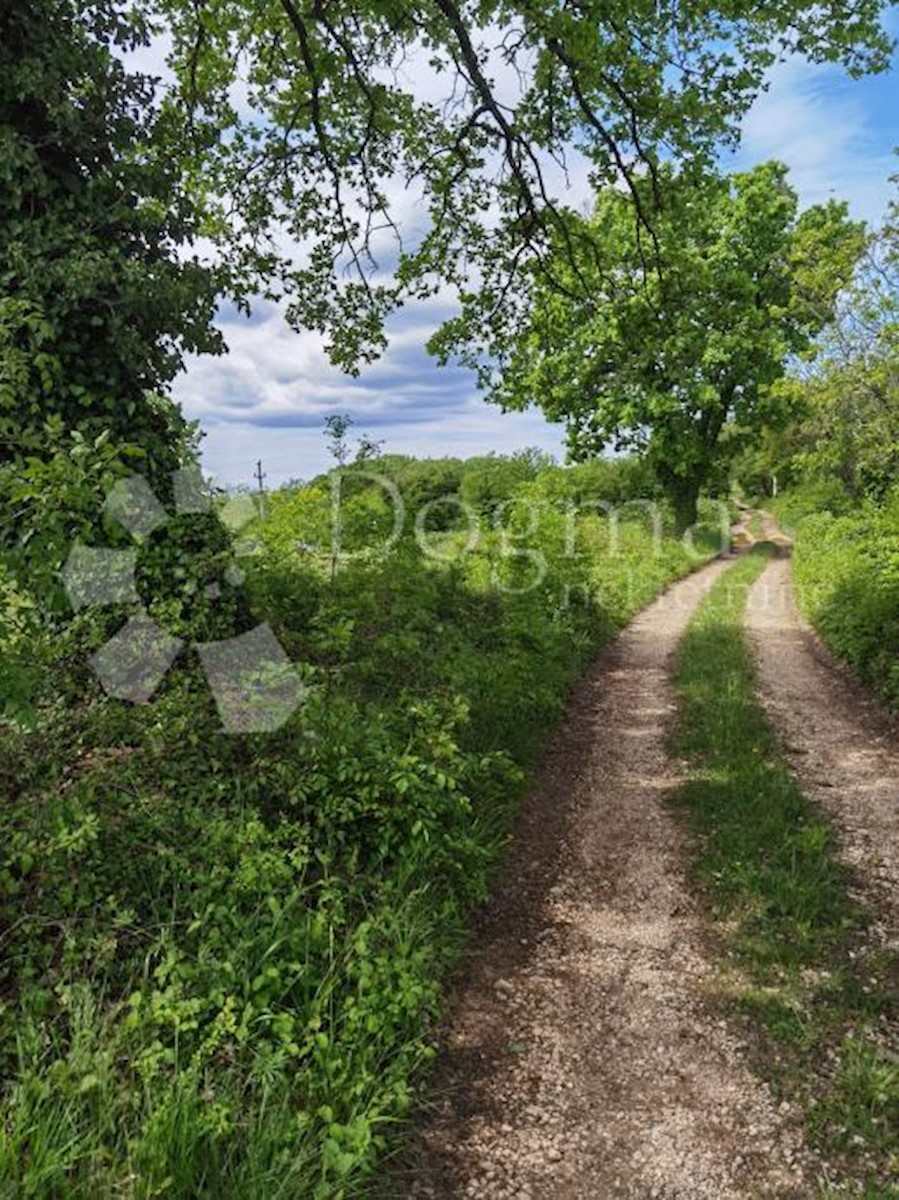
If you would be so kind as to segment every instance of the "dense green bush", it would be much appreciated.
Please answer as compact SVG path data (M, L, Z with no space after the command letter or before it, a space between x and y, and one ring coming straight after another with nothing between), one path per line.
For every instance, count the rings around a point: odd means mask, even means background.
M821 493L806 491L785 497L774 507L795 539L794 561L798 604L836 655L848 663L865 683L886 696L892 706L899 707L899 493L895 493L882 505L868 503L847 512L845 499L839 495L831 509L817 507Z
M163 488L192 432L179 409L164 398L187 352L221 352L222 338L212 325L224 272L204 267L192 247L205 219L170 157L153 144L164 127L154 80L133 72L133 53L149 44L153 30L147 15L112 3L84 5L67 0L36 0L28 5L0 6L0 287L0 441L5 459L43 455L48 418L91 442L103 434L130 445L142 471Z
M0 1197L259 1197L339 1197L371 1170L392 1125L407 1111L419 1069L429 1056L441 980L471 907L482 899L511 822L526 769L562 710L569 685L591 656L634 611L713 548L704 537L698 554L667 535L657 542L644 513L622 522L614 542L609 521L542 502L539 472L510 497L501 526L487 519L475 545L462 533L432 532L422 545L408 527L385 554L376 491L349 495L353 551L336 557L324 543L331 518L327 488L317 486L270 497L265 518L242 533L252 553L241 557L254 619L268 619L302 672L309 690L301 709L275 734L228 736L221 730L208 686L188 648L149 703L133 706L101 695L85 659L110 631L110 621L86 613L46 640L46 661L31 688L31 720L23 721L12 698L0 728L0 930L0 1067L6 1082L0 1102ZM3 649L19 657L27 633L37 666L41 637L26 596L7 573L0 594L11 621ZM193 522L175 528L171 557L150 540L141 550L151 586L193 541ZM189 620L178 596L165 595L156 612ZM203 572L218 552L205 535L199 540ZM205 637L209 615L202 605L195 633Z

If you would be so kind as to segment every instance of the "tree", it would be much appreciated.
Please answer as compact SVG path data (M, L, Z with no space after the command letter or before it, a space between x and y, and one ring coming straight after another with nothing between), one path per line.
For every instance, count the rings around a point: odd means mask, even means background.
M220 279L188 252L200 218L184 191L177 164L166 158L150 79L125 71L120 56L148 39L146 24L111 0L82 4L72 0L37 0L29 5L0 5L0 335L0 452L7 463L43 452L48 442L75 430L89 441L108 431L114 444L130 444L138 456L132 464L160 481L178 462L191 434L179 411L163 397L186 351L220 351L222 342L211 326Z
M776 57L799 51L814 60L843 62L853 74L887 67L889 43L879 25L882 0L860 0L851 6L829 0L704 3L585 0L531 0L519 5L442 0L411 4L395 0L238 0L204 4L191 0L156 0L172 35L177 84L166 105L171 152L184 161L203 202L217 212L210 229L229 265L231 287L248 296L261 282L269 295L285 297L292 324L326 334L334 361L351 370L383 348L385 317L405 300L448 283L457 289L462 309L433 346L444 357L473 341L494 361L526 313L533 284L582 296L593 284L583 260L593 253L587 228L565 202L567 167L587 170L596 188L623 183L643 211L649 201L637 169L657 179L661 157L708 165L723 138L734 140L739 121Z
M533 480L539 472L552 464L553 458L536 448L530 448L508 456L492 453L485 456L468 459L464 464L459 489L459 495L462 502L487 519L493 519L512 498L523 483Z
M187 352L222 348L210 324L219 294L245 306L252 295L284 296L294 325L326 332L334 360L353 371L384 344L384 320L403 301L449 284L460 292L461 314L436 347L443 354L470 340L490 350L518 327L532 281L583 292L590 282L579 267L586 228L559 198L569 153L582 155L597 186L623 180L641 206L636 165L658 178L659 153L704 162L735 127L777 54L799 51L816 60L840 61L854 74L886 67L890 45L879 23L882 0L780 3L707 5L629 0L614 11L596 0L562 8L553 0L512 7L438 0L417 6L374 0L297 6L296 0L162 0L136 7L123 0L40 0L0 7L0 432L7 455L39 446L47 416L92 438L105 429L135 445L148 472L161 478L176 458L185 430L179 413L161 400ZM163 85L126 69L124 56L159 31L170 34L175 83ZM408 188L418 189L422 208L411 231L398 218ZM446 102L428 98L426 73L448 82ZM555 267L560 244L567 248L567 283ZM212 254L203 260L190 246L201 233Z
M585 457L608 447L641 451L648 459L671 500L681 530L695 521L699 490L748 437L785 418L785 393L776 386L791 358L810 352L813 338L832 315L836 296L849 277L863 241L863 226L849 221L845 204L832 202L797 213L797 200L781 164L769 163L730 177L707 175L700 179L665 168L656 187L648 176L637 182L642 204L652 216L657 251L649 263L631 196L615 188L601 192L589 224L598 257L579 263L592 282L590 294L575 300L542 284L506 372L493 396L508 407L540 406L550 419L567 421L573 456Z
M885 225L870 234L850 286L839 297L835 320L822 332L817 358L796 374L791 383L797 398L796 422L791 432L791 466L803 475L837 480L847 497L882 500L899 479L899 244L899 212L894 202Z

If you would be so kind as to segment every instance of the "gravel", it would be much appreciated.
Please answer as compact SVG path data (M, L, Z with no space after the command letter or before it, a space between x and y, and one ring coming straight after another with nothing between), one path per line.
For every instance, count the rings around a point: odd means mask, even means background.
M714 964L709 925L685 879L685 834L663 801L679 780L679 766L666 755L666 734L675 708L669 670L675 646L694 608L728 563L718 562L672 588L636 620L606 651L578 688L523 811L490 905L482 915L444 1031L435 1082L442 1099L423 1123L395 1195L492 1200L597 1200L632 1197L678 1200L813 1196L811 1159L802 1141L800 1116L777 1102L749 1068L744 1044L713 1003L722 983Z

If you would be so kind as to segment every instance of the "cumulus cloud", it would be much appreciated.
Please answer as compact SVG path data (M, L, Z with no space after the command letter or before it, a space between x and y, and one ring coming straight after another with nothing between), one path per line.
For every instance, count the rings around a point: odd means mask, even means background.
M326 415L348 412L359 429L383 440L387 451L423 455L468 455L492 451L503 452L534 445L561 456L563 436L560 427L547 423L539 413L505 414L482 400L467 369L437 366L423 348L431 332L451 310L449 298L437 296L404 309L391 319L391 340L386 354L354 380L329 364L320 336L312 332L293 332L275 305L259 305L249 321L229 308L220 312L219 321L231 351L221 358L195 358L176 384L176 393L189 417L199 419L204 430L204 467L222 482L231 484L249 480L257 459L262 457L269 484L315 475L328 464L322 431Z
M321 336L311 331L295 332L288 327L278 307L261 304L250 322L232 313L222 313L219 322L231 351L221 358L205 357L193 360L178 387L179 398L192 415L211 423L245 419L250 409L257 424L292 426L321 425L322 416L340 407L372 425L382 423L395 410L399 420L426 420L433 408L451 406L471 395L472 386L469 374L457 368L437 369L423 348L431 331L449 310L439 299L408 306L391 320L390 350L357 379L349 378L329 364Z
M888 178L896 169L890 135L883 123L885 114L877 110L882 81L854 81L836 66L810 64L796 57L772 69L769 89L760 96L744 120L742 144L734 162L739 168L774 157L786 163L804 206L835 198L848 200L854 215L876 224L881 219L894 190Z

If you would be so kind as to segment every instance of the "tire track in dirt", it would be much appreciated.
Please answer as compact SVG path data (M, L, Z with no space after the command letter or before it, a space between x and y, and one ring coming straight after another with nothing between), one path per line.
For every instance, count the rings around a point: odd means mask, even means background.
M845 860L854 868L861 898L875 915L870 933L876 943L899 949L899 724L882 703L862 688L830 654L798 612L795 606L789 558L776 558L751 589L746 620L755 645L761 698L784 743L790 764L805 793L818 804L837 832ZM766 536L778 533L770 517L765 518Z
M449 1019L435 1079L443 1098L421 1130L407 1172L394 1194L412 1196L587 1200L633 1197L681 1200L809 1196L799 1114L778 1105L751 1072L738 1039L707 1002L715 971L705 946L707 927L684 879L684 834L662 801L678 781L677 767L666 755L666 736L675 707L670 672L672 654L691 613L727 564L720 561L668 591L615 640L575 691L566 722L551 743L543 770L524 806L515 837Z

